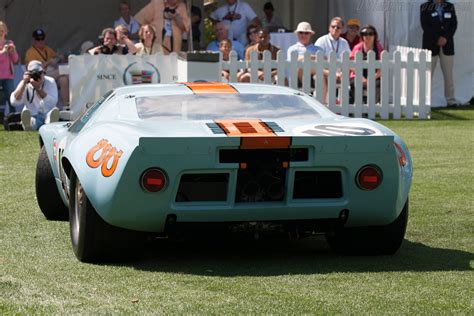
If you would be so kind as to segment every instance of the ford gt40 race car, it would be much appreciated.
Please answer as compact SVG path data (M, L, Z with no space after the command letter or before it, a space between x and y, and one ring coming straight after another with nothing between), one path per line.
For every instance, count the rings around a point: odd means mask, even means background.
M324 233L331 248L343 254L394 254L403 242L408 216L408 195L412 179L412 161L405 143L388 128L370 120L347 118L334 114L311 97L293 89L266 85L209 83L183 83L183 84L127 86L110 91L73 122L61 122L45 125L40 130L41 151L37 165L36 182L37 199L41 210L47 219L56 220L69 218L72 247L79 261L100 261L106 252L127 241L136 231L165 237L200 228L253 233L282 232L299 237Z

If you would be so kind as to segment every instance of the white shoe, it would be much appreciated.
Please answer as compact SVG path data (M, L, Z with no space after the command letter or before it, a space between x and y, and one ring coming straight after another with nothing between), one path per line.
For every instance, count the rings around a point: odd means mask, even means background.
M24 130L25 131L32 131L31 118L31 112L28 110L26 109L21 112L21 123Z
M50 118L49 122L51 123L56 122L58 122L60 117L60 112L58 108L53 108L51 111L49 116Z

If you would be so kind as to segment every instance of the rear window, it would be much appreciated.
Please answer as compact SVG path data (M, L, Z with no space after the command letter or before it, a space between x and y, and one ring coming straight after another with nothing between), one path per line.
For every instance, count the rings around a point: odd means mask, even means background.
M207 94L205 95L173 95L163 96L141 97L136 98L136 106L139 118L145 120L212 120L228 118L236 119L241 118L278 119L278 118L295 119L301 119L309 116L320 117L316 109L307 103L303 98L296 95L250 94Z

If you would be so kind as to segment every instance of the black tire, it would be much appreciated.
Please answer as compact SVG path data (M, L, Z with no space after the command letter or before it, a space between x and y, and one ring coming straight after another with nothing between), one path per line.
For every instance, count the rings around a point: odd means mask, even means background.
M136 242L142 241L144 234L119 228L106 223L98 214L90 202L77 176L73 171L70 178L69 211L70 235L73 251L79 261L92 263L110 260L121 259L129 257L131 251Z
M332 232L326 234L326 238L332 250L338 253L349 255L393 255L400 247L404 238L408 221L409 205L408 200L397 219L389 225L377 227L367 227L347 228L341 227L337 228Z
M36 167L36 174L35 181L37 202L43 215L49 220L59 220L64 221L68 220L68 209L64 203L60 196L49 160L44 146L42 146L38 159Z

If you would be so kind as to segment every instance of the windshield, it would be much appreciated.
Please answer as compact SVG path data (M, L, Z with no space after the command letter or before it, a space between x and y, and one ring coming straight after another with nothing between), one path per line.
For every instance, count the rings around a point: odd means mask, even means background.
M86 109L87 110L81 114L72 124L69 128L69 131L73 133L79 132L89 120L92 116L97 110L109 97L114 91L110 90L102 97L95 103Z
M145 120L212 120L230 118L236 119L242 118L277 119L281 118L290 119L301 119L309 116L316 117L320 117L318 111L310 105L302 97L295 95L255 94L208 94L204 95L175 95L144 97L136 97L136 106L139 118Z

